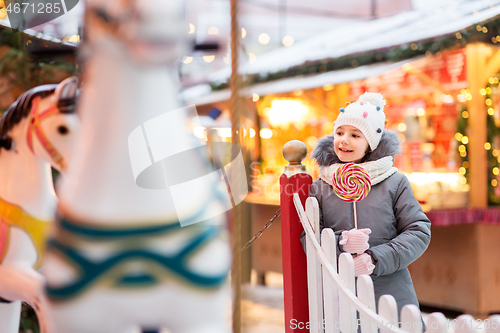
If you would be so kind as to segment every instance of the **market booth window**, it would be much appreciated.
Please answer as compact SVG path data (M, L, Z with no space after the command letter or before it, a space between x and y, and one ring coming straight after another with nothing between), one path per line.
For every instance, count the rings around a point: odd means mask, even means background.
M333 121L346 102L354 100L366 91L382 93L387 101L385 111L388 122L386 128L397 132L402 142L402 153L395 158L395 166L408 177L417 198L425 211L468 207L469 186L467 178L469 165L467 152L468 136L466 103L472 97L467 88L464 50L444 53L438 57L418 59L402 67L368 79L339 84L328 84L322 87L279 94L262 95L256 103L261 128L269 131L264 137L261 131L262 162L252 168L253 194L278 202L279 196L279 178L287 162L282 156L281 151L285 143L291 140L302 140L310 152L315 148L318 139L333 132ZM498 101L495 97L496 88L492 85L484 90L490 108L497 110ZM304 163L315 180L319 176L318 168L308 155ZM491 139L489 151L495 154L496 164L500 161L500 144Z

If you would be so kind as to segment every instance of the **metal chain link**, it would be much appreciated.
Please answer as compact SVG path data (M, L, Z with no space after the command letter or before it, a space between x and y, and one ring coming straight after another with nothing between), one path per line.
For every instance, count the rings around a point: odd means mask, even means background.
M274 216L266 223L264 227L255 234L245 245L241 250L242 251L247 249L252 245L254 241L261 237L264 231L270 227L275 219L281 215L280 210L281 209L278 209Z

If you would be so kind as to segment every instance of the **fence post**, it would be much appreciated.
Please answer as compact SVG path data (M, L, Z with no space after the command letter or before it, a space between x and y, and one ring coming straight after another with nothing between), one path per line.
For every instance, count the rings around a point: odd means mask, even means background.
M285 332L289 333L308 332L309 312L308 306L307 263L305 254L299 239L303 229L293 202L293 194L298 193L303 206L309 194L309 191L312 179L305 167L301 162L307 155L307 148L303 142L296 140L292 140L285 144L283 148L283 155L289 163L285 168L285 170L280 179L281 222L282 226L282 255L285 321Z

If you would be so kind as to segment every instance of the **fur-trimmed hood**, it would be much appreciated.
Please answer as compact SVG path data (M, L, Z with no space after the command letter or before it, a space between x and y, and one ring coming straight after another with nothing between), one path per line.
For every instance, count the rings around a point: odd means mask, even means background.
M395 131L384 130L380 142L377 148L366 156L363 162L376 161L387 156L393 156L400 153L400 141ZM316 148L312 151L312 159L314 159L319 166L329 166L336 163L342 163L334 151L334 135L328 135L318 141Z

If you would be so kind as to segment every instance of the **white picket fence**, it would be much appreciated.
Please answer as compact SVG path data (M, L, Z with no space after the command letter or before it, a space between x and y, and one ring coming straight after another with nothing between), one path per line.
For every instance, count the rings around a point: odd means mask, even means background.
M356 333L359 325L362 333L377 333L377 327L383 332L392 333L422 333L422 322L420 310L414 305L407 305L402 308L400 321L398 323L398 311L396 301L392 295L384 295L379 298L378 315L376 311L373 281L368 275L358 276L356 288L355 284L354 265L352 257L349 253L341 253L339 259L339 273L337 269L336 240L332 229L325 228L320 236L319 227L319 208L317 200L311 197L306 200L305 211L302 205L298 194L294 194L294 203L306 234L308 284L309 304L309 323L302 323L302 327L309 327L311 333ZM452 320L448 319L441 313L436 312L429 315L426 324L427 332L434 333L448 333L452 330L456 333L476 333L478 328L487 333L500 333L500 315L494 315L483 321L476 321L471 315L462 315ZM356 316L359 312L359 322Z

